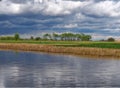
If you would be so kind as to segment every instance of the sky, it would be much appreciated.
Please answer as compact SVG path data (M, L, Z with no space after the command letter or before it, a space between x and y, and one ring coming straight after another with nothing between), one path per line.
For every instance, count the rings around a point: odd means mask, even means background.
M12 34L17 33L21 34L22 37L39 36L44 33L52 33L54 32L59 33L68 32L79 33L83 33L92 35L93 39L104 39L109 37L120 38L120 1L118 0L3 0L1 1L0 2L0 35L14 35Z

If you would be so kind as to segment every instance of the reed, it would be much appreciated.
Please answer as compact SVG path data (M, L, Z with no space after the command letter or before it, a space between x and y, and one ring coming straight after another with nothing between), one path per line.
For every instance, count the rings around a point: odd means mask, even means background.
M7 49L16 50L31 51L38 51L43 52L58 53L68 54L77 55L84 55L91 56L106 57L120 57L120 49L115 49L99 48L95 48L79 47L72 47L56 46L51 45L35 44L26 44L20 43L22 44L13 43L15 44L11 43L0 43L0 49Z

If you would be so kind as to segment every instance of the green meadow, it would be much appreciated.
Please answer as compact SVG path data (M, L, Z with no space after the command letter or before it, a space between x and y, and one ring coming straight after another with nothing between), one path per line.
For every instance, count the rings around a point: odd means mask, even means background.
M0 40L0 43L21 43L36 44L44 44L57 46L60 47L58 46L71 47L88 47L103 48L107 48L120 49L120 43L118 42L106 42L108 41L104 42L100 41L99 42L95 41L59 41L45 40L38 40L40 41L34 40Z

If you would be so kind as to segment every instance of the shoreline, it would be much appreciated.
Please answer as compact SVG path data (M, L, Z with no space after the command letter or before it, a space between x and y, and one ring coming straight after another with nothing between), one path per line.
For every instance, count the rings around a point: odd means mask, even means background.
M115 58L120 58L120 49L110 49L96 48L80 47L66 47L60 46L48 45L38 44L34 44L20 43L21 44L17 43L0 43L0 49L5 50L13 50L28 51L42 52L51 53L64 54L82 56L98 57L102 57Z

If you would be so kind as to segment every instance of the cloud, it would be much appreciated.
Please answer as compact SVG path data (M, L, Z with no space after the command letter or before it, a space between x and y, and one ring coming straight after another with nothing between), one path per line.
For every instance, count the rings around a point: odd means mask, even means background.
M21 12L20 7L20 5L18 4L16 4L8 2L4 1L6 2L2 1L4 2L0 2L0 14L19 14Z
M57 2L59 3L57 3L54 1L53 0L49 1L43 1L45 2L41 1L44 3L40 3L35 0L34 2L30 1L30 0L23 3L14 3L16 2L5 0L7 1L4 1L0 2L0 12L1 12L0 14L21 14L29 12L33 13L37 13L42 14L54 16L59 15L64 15L71 14L74 9L78 8L81 4L80 2L68 1L63 1L61 0Z
M66 29L77 28L78 26L78 24L66 24L62 25L57 25L52 28L68 28Z
M8 1L10 0L5 0L0 2L0 14L21 14L30 12L33 13L49 15L53 16L60 15L65 15L74 14L72 13L76 11L76 13L81 13L88 16L98 16L102 17L100 16L111 17L119 17L120 15L120 1L115 1L111 0L103 1L96 2L92 0L90 1L69 1L59 0L56 2L53 0L48 1L46 0L47 1L34 0L34 2L31 1L33 0L26 0L26 3L24 0L24 3L20 3L20 2L20 0L14 1L15 0ZM18 2L19 2L19 3L15 3Z
M84 10L83 13L87 15L90 15L98 16L102 17L100 16L111 17L116 17L120 16L120 8L119 10L120 6L120 1L116 1L118 2L111 0L105 0L107 1L102 1L95 3L97 2L91 2L90 4L86 5L84 9L82 10Z
M31 35L33 31L34 36L36 32L38 35L39 33L37 32L54 32L52 31L59 32L64 32L68 31L73 32L77 32L91 34L98 35L97 37L100 38L98 36L119 36L120 28L120 5L120 1L118 0L82 0L78 1L72 0L48 0L50 1L44 0L35 0L35 2L32 1L34 0L4 0L0 2L0 24L1 28L0 30L0 34L3 33L13 33L18 32L26 34L30 33Z
M41 0L37 0L31 1L33 0L28 0L24 1L25 2L24 3L20 3L20 1L21 0L14 1L16 0L10 0L12 1L6 0L0 2L0 14L21 14L30 12L32 13L36 13L48 15L54 16L59 15L66 15L73 14L73 12L77 11L77 13L81 13L85 15L92 16L98 16L102 17L100 16L111 17L119 17L120 15L120 1L109 0L96 2L94 0L86 1L71 1L57 0L57 2L54 1L56 0L42 1L44 0L39 1ZM21 2L24 2L22 0ZM17 2L19 3L16 3Z

